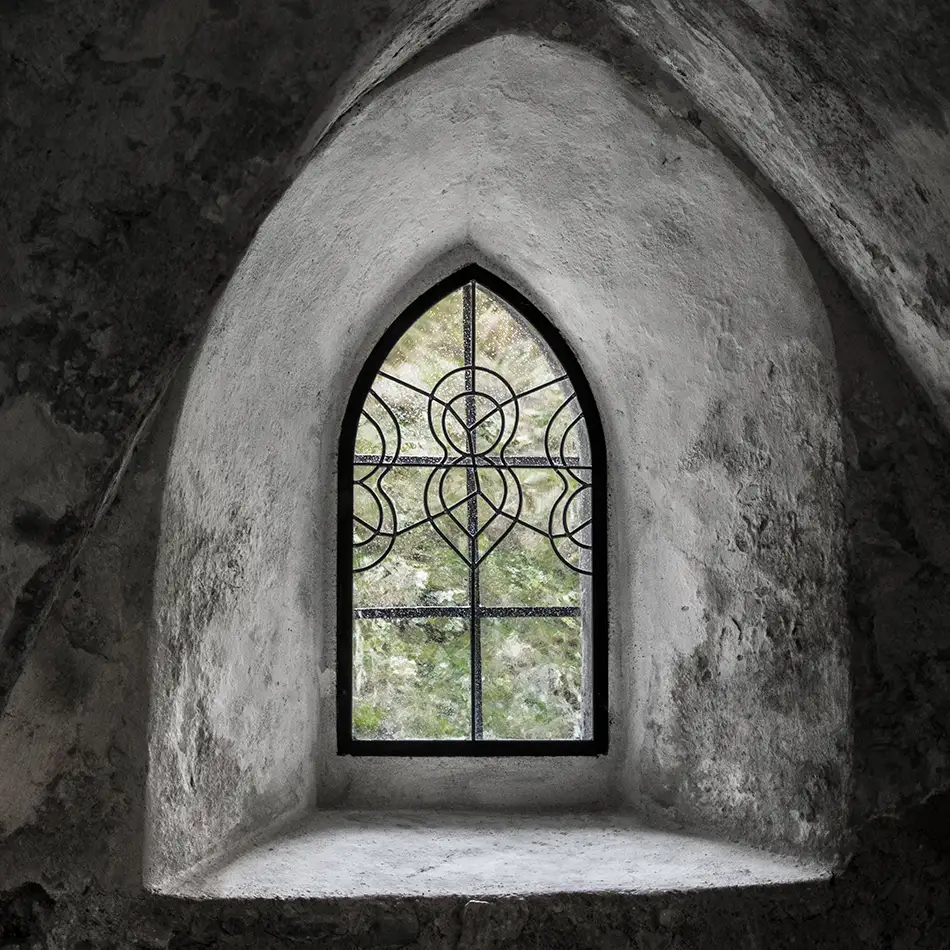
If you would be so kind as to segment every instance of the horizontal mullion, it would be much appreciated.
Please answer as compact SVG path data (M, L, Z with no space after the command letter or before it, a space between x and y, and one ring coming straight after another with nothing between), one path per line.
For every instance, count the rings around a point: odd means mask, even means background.
M423 739L363 740L351 738L340 745L339 751L346 755L403 756L506 756L581 756L600 755L607 752L607 742L603 739L526 740L522 739L471 739L441 740Z
M432 617L450 617L469 618L471 606L465 605L456 606L421 606L397 607L355 608L354 613L355 619L408 619ZM580 617L580 607L540 606L479 606L474 613L480 618L530 617Z
M499 456L476 457L474 467L543 468L553 469L570 468L580 470L589 470L592 466L580 464L579 458L573 456L562 459L552 465L550 460L542 456L514 456L503 459ZM462 468L473 467L470 459L445 460L441 457L427 456L400 456L396 458L387 455L381 459L377 456L369 455L354 455L354 465L369 466L377 465L440 468Z

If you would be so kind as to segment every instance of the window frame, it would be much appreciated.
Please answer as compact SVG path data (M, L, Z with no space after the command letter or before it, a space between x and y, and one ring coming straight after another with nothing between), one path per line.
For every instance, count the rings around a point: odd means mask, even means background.
M484 757L539 756L580 756L603 755L608 751L608 689L606 448L600 416L590 386L572 350L557 329L527 298L486 269L474 264L465 267L426 290L392 322L379 339L357 375L349 397L341 428L338 457L337 573L337 750L339 755ZM591 536L589 598L584 617L591 654L590 672L591 736L585 739L510 740L504 739L356 739L352 731L353 701L353 458L361 410L377 374L393 347L414 322L434 305L473 280L525 319L554 353L569 378L585 419L591 462Z

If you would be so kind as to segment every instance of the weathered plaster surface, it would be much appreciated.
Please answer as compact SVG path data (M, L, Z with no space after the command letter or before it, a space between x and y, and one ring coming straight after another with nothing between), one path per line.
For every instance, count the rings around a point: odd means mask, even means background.
M29 659L19 648L0 665L10 684L24 671L0 725L0 943L36 947L367 947L801 947L944 948L947 944L950 804L947 795L948 648L947 641L949 438L930 407L949 363L916 312L945 317L941 280L946 217L946 40L939 6L917 3L764 5L750 4L627 5L622 32L669 64L689 35L691 87L790 200L862 300L859 307L817 253L809 259L834 330L846 426L849 610L856 636L853 677L858 828L853 859L832 885L774 891L624 898L567 895L518 901L190 902L158 899L140 892L145 770L145 659L151 608L151 571L168 441L131 463L116 502L90 537ZM57 447L48 457L64 474L43 506L52 523L67 506L89 516L129 432L220 284L231 274L253 228L278 192L254 156L271 141L287 157L312 124L295 105L294 63L313 63L313 102L337 101L323 84L347 64L408 58L420 46L385 42L390 7L377 28L363 4L319 5L316 22L297 17L303 5L255 4L230 20L225 6L157 4L133 14L118 4L44 6L26 3L5 12L1 38L3 181L17 183L0 204L1 413L17 422L16 441L2 440L3 462L38 443ZM26 630L69 563L55 548L19 603ZM145 21L167 59L155 69L120 48ZM583 3L561 16L547 4L547 15L562 40L598 17ZM885 313L911 371L906 374L870 328ZM247 213L217 223L199 214L239 192ZM706 132L713 122L680 92L668 106ZM38 557L34 543L13 547L12 577L27 577ZM30 494L27 475L0 485L1 502ZM876 152L866 147L882 101L890 115ZM168 137L141 135L174 106ZM180 67L195 36L218 38ZM288 70L261 90L262 62ZM115 323L122 345L113 363L107 331ZM140 137L127 144L117 130L128 118ZM865 149L857 177L840 169ZM203 69L217 77L207 84L186 78ZM346 31L350 13L368 28ZM173 302L147 301L154 287ZM366 42L385 52L363 56ZM87 343L75 349L74 327Z
M190 897L312 898L397 896L402 897L540 895L562 893L615 893L632 894L803 883L830 878L829 865L778 855L719 840L651 828L629 815L546 815L423 812L327 810L313 813L297 825L183 881L175 892Z
M150 645L149 773L144 874L152 885L282 816L313 803L316 772L313 759L317 669L313 630L299 551L290 541L287 527L309 522L303 500L311 486L308 477L293 485L282 470L285 463L304 477L306 469L298 463L306 441L286 431L279 416L246 429L229 456L217 453L218 470L214 464L191 466L181 457L196 449L187 432L196 436L199 455L221 427L215 399L195 405L190 388L171 449L161 504L161 538L152 553L155 570ZM232 385L263 378L247 368L231 367ZM252 458L255 439L264 452L250 472L239 461ZM210 425L194 434L195 415ZM229 405L226 389L217 393ZM253 345L245 355L255 361Z
M168 467L157 570L150 785L150 869L180 870L194 849L226 847L249 825L248 788L266 781L308 789L295 778L317 746L317 805L545 808L651 804L669 820L690 821L762 843L833 852L843 836L849 768L841 449L831 335L821 301L797 247L767 199L687 122L661 124L654 104L589 55L522 37L503 37L438 58L380 92L342 125L271 213L220 301L188 383ZM358 367L386 325L427 285L473 257L509 276L538 302L574 348L602 409L609 452L613 746L604 759L487 762L342 759L335 755L334 470L340 418ZM211 780L182 779L198 762Z
M136 429L202 324L217 291L235 267L257 225L293 173L295 160L356 97L477 6L477 0L344 4L165 0L151 4L112 1L56 7L26 3L4 11L0 43L0 179L6 184L0 214L0 414L14 413L21 447L56 434L70 460L56 463L76 471L52 508L70 505L69 517L41 554L21 548L5 575L0 617L0 708L4 705L49 602ZM31 487L21 468L8 471L3 495L27 498ZM21 541L17 527L5 519L0 525L4 546ZM17 414L23 397L42 407L32 423ZM100 451L91 459L83 445L72 433L100 440Z
M950 229L950 8L941 0L898 2L891 0L702 0L652 0L643 4L608 0L603 4L618 25L646 47L701 108L714 115L796 211L884 328L903 359L910 365L947 426L950 422L950 269L945 237Z

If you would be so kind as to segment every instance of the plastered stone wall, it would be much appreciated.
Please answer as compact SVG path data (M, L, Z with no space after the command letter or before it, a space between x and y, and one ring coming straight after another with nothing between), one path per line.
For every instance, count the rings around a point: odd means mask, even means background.
M386 30L352 30L345 42L319 19L302 28L294 8L254 6L255 23L195 7L187 29L171 29L173 5L152 8L148 27L183 48L210 34L221 39L196 51L223 87L166 83L183 61L170 45L162 68L112 67L51 75L59 58L84 48L106 61L136 60L127 51L140 21L119 4L48 9L29 4L7 12L0 38L6 93L5 179L20 183L15 199L0 206L3 303L1 390L16 444L59 468L42 500L67 537L25 521L30 541L10 522L4 569L25 555L50 566L32 574L17 603L14 677L5 653L0 743L0 774L0 938L7 943L55 947L298 947L307 939L327 946L684 947L944 947L947 942L947 803L948 633L950 443L912 352L903 349L910 373L873 328L886 304L867 274L889 272L888 256L917 253L922 235L946 231L947 195L937 184L946 137L939 129L946 31L939 29L939 5L899 4L808 4L766 18L753 15L763 4L703 4L704 24L690 78L726 77L735 111L730 130L786 195L861 298L857 304L814 246L807 256L834 332L845 425L848 544L848 609L855 640L853 656L856 816L854 857L833 885L777 892L484 902L387 901L255 906L238 901L193 905L141 893L147 683L144 645L151 635L152 577L170 435L164 422L129 458L116 495L87 536L83 526L175 354L161 342L141 357L143 339L167 331L179 349L202 324L210 291L231 273L261 212L275 197L270 178L251 174L257 98L233 92L254 79L264 53L287 70L265 96L265 112L288 134L301 119L292 108L271 108L295 64L320 60L323 44L343 62ZM896 117L922 116L936 130L923 151L906 139L928 177L911 180L894 130L879 137L871 173L836 184L834 204L826 201L829 162L847 162L849 153L800 130L824 128L865 152L868 107L886 89ZM191 105L175 117L181 161L154 185L141 188L168 137L121 152L107 143L114 100L132 87L143 91L122 100L147 128L171 101ZM185 253L161 270L142 267L111 280L106 264L149 259L157 247L190 246L187 229L208 190L246 187L248 196L225 224L202 223L201 246L225 248L220 259ZM925 259L912 262L895 277L939 317L939 243L931 247L936 277L928 282ZM525 13L545 36L599 22L586 6L574 18L548 4L550 23L537 11ZM145 288L181 294L181 323L164 306L154 328L141 319ZM630 32L668 64L680 40L640 20ZM86 349L70 350L71 338L99 347L115 311L131 321L87 372ZM684 94L665 108L710 134L715 121ZM69 244L72 217L88 212L107 223L98 239ZM203 161L212 170L227 157L228 179L203 171L175 214L179 177ZM296 42L311 28L322 38L284 59L259 40L267 20L273 42ZM137 397L124 424L113 414L123 379ZM33 473L2 491L33 497ZM699 96L707 109L725 114L712 84ZM861 195L865 212L838 226L854 195ZM70 458L93 462L81 491ZM884 214L891 223L884 243L867 231ZM111 440L102 462L97 441L74 436L100 431ZM398 51L408 58L429 36L426 28ZM747 90L767 89L770 109L758 109ZM64 582L47 621L42 613L58 577ZM84 537L83 553L71 563L58 555ZM841 95L862 101L845 113L834 108ZM28 628L40 633L32 650L19 649ZM66 521L58 522L59 497L70 498ZM321 8L330 22L345 23L328 3ZM773 152L788 131L795 147ZM941 367L940 342L932 343L932 360ZM290 10L293 29L277 20Z
M31 522L16 517L1 524L0 703L5 704L57 593L61 591L147 415L261 220L334 117L480 4L441 2L377 6L360 3L112 3L65 3L53 15L42 5L22 3L6 12L0 44L4 82L2 180L16 183L0 206L0 413L10 412L25 445L56 436L58 466L77 474L42 514L48 541L38 544ZM940 2L671 2L638 4L513 0L492 6L478 21L483 32L517 28L607 51L615 64L629 55L643 67L634 81L648 88L666 82L666 111L708 129L717 117L803 220L862 302L861 331L879 323L947 422L947 277L943 238L948 229L948 13ZM4 485L8 499L31 498L31 485L13 473ZM31 425L22 421L22 396L38 406ZM102 441L90 455L85 436Z
M649 807L670 817L771 845L829 851L840 843L849 775L847 652L844 614L841 454L834 362L827 318L802 256L767 199L686 123L663 128L648 102L589 55L526 38L503 36L439 59L375 95L315 157L268 219L223 296L191 372L169 460L157 563L149 805L149 867L181 861L180 839L209 852L261 822L250 806L261 783L300 790L272 815L314 798L318 806ZM422 289L471 258L490 265L534 297L572 345L590 379L604 418L610 468L612 750L604 759L479 763L338 758L334 748L335 453L342 411L360 363L384 328ZM313 748L315 789L303 778Z

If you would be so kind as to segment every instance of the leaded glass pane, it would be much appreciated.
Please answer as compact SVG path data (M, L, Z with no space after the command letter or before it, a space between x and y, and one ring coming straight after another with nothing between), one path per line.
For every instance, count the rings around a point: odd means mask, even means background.
M352 499L352 737L357 740L540 741L588 740L591 721L590 634L593 469L586 421L572 379L538 330L496 294L470 280L422 313L392 346L366 392L356 427Z
M483 729L485 738L543 740L581 739L582 719L581 654L581 634L579 618L483 618L481 625L483 693Z
M354 736L367 739L465 739L470 731L470 652L468 624L462 619L429 617L392 622L380 619L356 620L354 645L357 658L354 697Z

